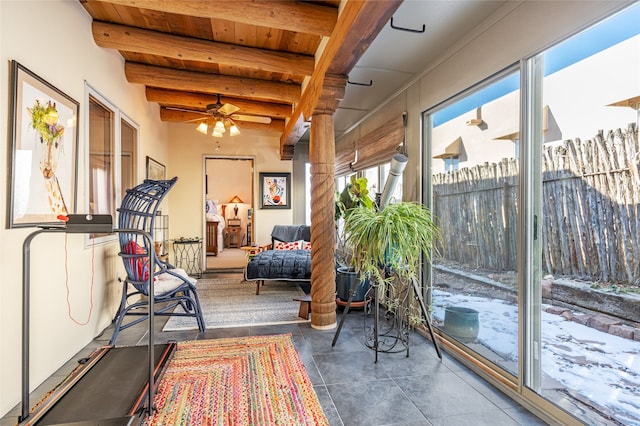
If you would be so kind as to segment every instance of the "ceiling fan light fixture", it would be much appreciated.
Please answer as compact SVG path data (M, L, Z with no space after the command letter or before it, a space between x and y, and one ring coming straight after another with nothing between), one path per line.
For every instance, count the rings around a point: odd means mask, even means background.
M218 119L216 123L214 128L214 132L217 132L221 134L224 134L226 130L222 119Z
M232 122L229 130L230 132L230 136L236 136L240 134L241 133L239 129L236 124Z
M229 134L232 136L237 136L240 134L240 130L236 124L231 119L227 119L227 123L229 126Z
M241 130L234 120L254 122L263 124L267 124L271 123L271 118L267 117L248 115L237 115L234 113L241 108L228 103L222 104L220 100L221 95L217 94L217 103L208 104L206 107L206 112L200 111L196 113L207 115L206 119L197 125L196 130L201 133L206 134L210 132L213 137L218 138L223 137L228 129L230 136L236 136L240 134ZM184 110L177 108L178 110L190 112L189 110ZM197 119L186 121L199 121Z
M208 126L206 122L204 121L197 126L196 130L201 133L206 135L208 132Z

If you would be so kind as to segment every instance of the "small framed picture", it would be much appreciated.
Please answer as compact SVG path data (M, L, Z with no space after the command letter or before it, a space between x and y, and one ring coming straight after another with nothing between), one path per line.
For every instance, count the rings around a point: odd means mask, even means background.
M162 164L151 158L152 157L146 156L146 178L152 180L166 180L166 167Z
M290 173L263 172L259 174L260 182L260 209L290 209L291 178Z

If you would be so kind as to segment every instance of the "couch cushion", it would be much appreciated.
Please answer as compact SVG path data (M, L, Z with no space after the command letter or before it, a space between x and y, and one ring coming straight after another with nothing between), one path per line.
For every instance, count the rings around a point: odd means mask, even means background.
M156 275L154 278L154 294L157 296L172 292L180 287L187 281L194 285L196 284L197 280L189 276L183 269L175 268L176 269L171 269Z

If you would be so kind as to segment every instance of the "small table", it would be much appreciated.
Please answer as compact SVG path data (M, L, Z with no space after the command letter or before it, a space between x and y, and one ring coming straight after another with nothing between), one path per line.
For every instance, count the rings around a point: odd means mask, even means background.
M300 297L294 298L293 297L293 301L299 301L300 303L299 312L298 316L303 319L309 320L312 313L311 309L311 305L312 299L310 293Z
M202 277L202 269L201 260L202 238L181 238L174 240L173 244L175 261L175 266L178 268L184 269L188 275L198 278Z
M227 242L227 248L240 248L243 239L242 226L227 226L228 237Z

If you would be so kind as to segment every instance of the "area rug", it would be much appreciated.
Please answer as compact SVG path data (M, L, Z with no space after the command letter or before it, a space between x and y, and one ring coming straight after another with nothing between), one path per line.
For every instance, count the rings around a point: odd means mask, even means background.
M261 336L180 342L175 353L158 385L158 390L154 401L158 411L144 423L148 425L329 425L307 373L296 351L290 334L270 336Z
M259 295L255 295L256 283L243 281L242 276L238 275L226 278L199 279L196 285L207 329L246 326L269 325L308 322L298 316L300 303L292 299L305 295L302 289L294 282L271 281L262 286ZM172 316L164 326L163 331L175 331L197 329L197 323L193 317L182 317Z

